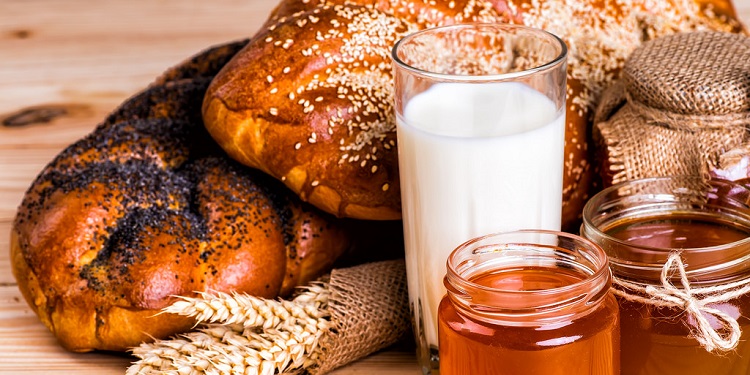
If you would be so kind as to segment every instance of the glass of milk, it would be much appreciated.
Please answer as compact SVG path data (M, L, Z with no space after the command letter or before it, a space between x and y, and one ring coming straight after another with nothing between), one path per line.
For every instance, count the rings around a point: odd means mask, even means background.
M475 237L492 233L522 229L560 230L561 219L566 83L566 44L555 35L539 29L503 24L462 24L428 29L410 35L399 41L393 49L398 147L408 286L419 362L425 374L439 372L437 321L438 304L445 293L443 279L449 254L462 243Z

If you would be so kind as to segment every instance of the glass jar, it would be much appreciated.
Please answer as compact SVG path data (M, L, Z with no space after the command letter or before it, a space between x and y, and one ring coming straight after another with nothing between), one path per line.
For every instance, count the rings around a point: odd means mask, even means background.
M605 189L590 199L584 208L581 234L601 246L609 257L621 316L622 374L631 375L729 375L747 375L750 371L750 296L747 292L750 279L750 211L748 206L749 190L738 184L721 180L706 181L696 177L667 177L629 181Z
M600 375L619 374L619 315L616 301L610 292L611 278L606 255L596 244L577 236L553 231L527 230L489 235L468 241L453 251L448 260L444 282L447 291L438 308L438 332L441 375L466 374L501 374L505 375L554 374Z

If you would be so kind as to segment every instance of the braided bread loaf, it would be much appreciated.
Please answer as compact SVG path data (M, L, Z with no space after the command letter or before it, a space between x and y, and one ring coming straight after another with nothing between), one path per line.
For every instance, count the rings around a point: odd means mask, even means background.
M204 121L210 133L231 156L242 163L258 168L281 180L305 200L337 216L371 219L391 219L400 217L400 203L392 96L390 49L396 40L413 31L427 27L464 22L501 22L520 23L548 30L562 37L570 47L564 179L563 222L567 229L573 229L592 186L591 152L589 148L589 114L603 88L616 77L627 55L644 40L683 30L704 29L739 31L741 27L728 0L673 0L656 2L648 0L605 2L590 0L284 0L276 8L263 29L231 60L210 85L203 106Z
M354 223L340 221L301 202L276 180L229 160L203 129L199 107L212 76L245 42L213 48L169 71L150 88L124 103L91 134L66 149L40 173L20 205L11 236L11 258L14 275L27 302L64 347L72 351L123 350L154 338L162 338L190 328L195 321L174 315L158 313L178 296L208 290L245 292L264 297L282 295L329 270L336 259L350 247Z

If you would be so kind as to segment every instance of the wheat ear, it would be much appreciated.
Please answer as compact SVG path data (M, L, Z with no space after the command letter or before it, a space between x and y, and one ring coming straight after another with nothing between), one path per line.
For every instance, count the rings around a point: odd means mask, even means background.
M201 293L199 298L181 297L181 300L166 308L165 312L194 317L200 322L209 323L220 322L224 324L209 324L197 331L169 340L159 340L150 344L143 344L132 351L139 359L127 371L127 375L144 374L195 374L199 373L246 374L268 375L305 368L313 364L320 356L320 340L326 339L330 326L327 304L330 293L325 284L319 283L307 287L291 301L268 300L238 293Z
M291 318L303 319L319 319L328 315L327 304L330 293L324 284L314 284L303 289L303 291L291 301L264 299L245 294L235 293L230 294L221 292L210 293L201 291L198 298L180 296L180 300L164 309L164 312L193 317L199 322L210 323L220 322L227 324L241 323L246 327L260 327L268 329L278 326L282 321L287 321Z

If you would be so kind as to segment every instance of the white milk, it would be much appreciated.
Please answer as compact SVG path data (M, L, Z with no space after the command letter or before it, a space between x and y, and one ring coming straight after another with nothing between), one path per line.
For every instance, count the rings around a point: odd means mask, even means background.
M425 337L428 345L437 347L437 307L445 292L443 281L448 255L460 244L475 237L496 232L520 229L541 229L560 230L564 133L564 112L558 113L553 102L542 94L520 83L470 84L440 83L414 97L406 105L403 116L397 119L399 159L409 294L417 322L423 319ZM420 303L424 313L421 318L418 312Z

